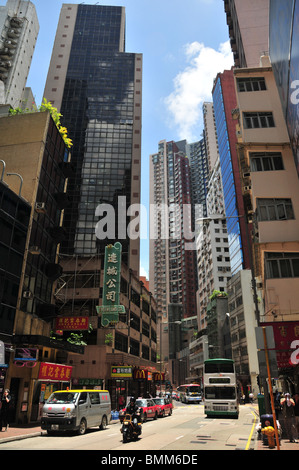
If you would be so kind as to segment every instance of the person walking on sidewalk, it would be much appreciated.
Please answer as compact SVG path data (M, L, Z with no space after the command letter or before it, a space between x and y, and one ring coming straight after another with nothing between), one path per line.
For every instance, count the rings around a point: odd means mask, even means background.
M281 401L282 412L284 424L284 426L287 436L291 443L292 442L296 442L297 435L295 423L295 413L294 411L295 407L295 403L293 399L291 398L289 393L285 393L284 397Z
M11 400L10 391L7 389L6 389L3 394L1 402L1 417L0 415L1 420L0 427L0 431L2 431L2 427L4 426L5 427L5 431L7 431L8 425L8 419L9 405Z

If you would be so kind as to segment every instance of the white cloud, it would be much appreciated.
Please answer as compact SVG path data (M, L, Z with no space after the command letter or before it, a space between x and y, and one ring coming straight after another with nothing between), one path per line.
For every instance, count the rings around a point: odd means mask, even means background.
M206 47L203 43L196 42L190 43L185 46L185 54L187 62L187 67L174 78L174 90L169 96L165 98L165 103L170 115L170 127L174 127L178 129L179 139L187 139L190 143L198 139L202 131L202 106L203 102L212 100L212 93L213 82L217 74L231 68L233 64L233 56L231 50L229 41L219 44L218 51L210 47Z

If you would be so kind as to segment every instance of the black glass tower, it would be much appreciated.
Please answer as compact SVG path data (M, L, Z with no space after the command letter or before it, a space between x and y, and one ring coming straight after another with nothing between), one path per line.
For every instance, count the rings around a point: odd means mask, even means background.
M126 217L126 227L129 221L125 211L129 206L140 202L141 116L142 55L124 52L125 42L125 9L121 7L64 4L62 8L44 95L49 100L57 107L63 116L61 120L68 130L69 137L73 140L72 161L74 172L70 177L68 183L69 204L64 213L64 226L67 236L61 245L61 253L87 256L102 253L106 244L119 240L123 246L123 260L129 265L139 265L139 241L131 241L123 230L119 233L119 217ZM108 237L102 240L94 234L99 217L95 215L99 204L109 204L115 208L114 232L113 226L107 227Z

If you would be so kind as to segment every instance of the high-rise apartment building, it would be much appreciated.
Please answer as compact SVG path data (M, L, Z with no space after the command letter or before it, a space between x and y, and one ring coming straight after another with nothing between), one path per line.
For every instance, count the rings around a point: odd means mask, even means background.
M82 256L91 256L102 253L105 245L118 239L123 244L123 260L137 275L139 271L139 237L128 237L125 230L120 232L117 218L122 217L126 226L130 219L125 214L130 205L140 203L141 132L142 76L142 54L125 53L125 8L118 7L79 4L63 4L60 16L48 75L44 93L45 98L53 103L63 115L62 122L66 126L73 141L72 161L74 168L74 174L69 181L70 206L65 209L65 223L66 237L61 247L61 253ZM115 232L110 232L108 238L103 239L95 234L95 228L100 216L94 214L100 204L113 205L116 217ZM108 222L115 222L114 218Z
M39 30L39 25L34 4L26 0L7 0L6 6L0 6L0 104L8 104L14 108L21 105L28 75L36 43Z
M248 1L240 0L224 0L224 9L226 13L228 27L231 46L234 56L234 63L236 67L254 67L259 65L259 59L265 52L269 50L269 0L252 0Z
M298 235L298 219L297 215L299 197L298 180L280 100L268 57L264 57L263 66L255 69L241 69L235 70L235 74L239 113L238 117L239 127L238 151L242 172L242 189L247 211L252 210L255 271L263 285L265 312L266 319L289 320L296 320L298 316L298 300L293 294L298 283L299 272L298 267L299 248ZM249 87L243 92L243 83L259 83L258 90Z
M232 111L237 108L236 95L234 81L233 70L228 70L218 74L215 80L213 90L213 99L216 127L218 139L220 164L221 169L227 227L232 276L240 270L250 268L250 261L248 243L247 221L245 220L244 203L242 195L240 173L236 147L237 139L236 134L235 123L232 116Z
M185 141L171 142L161 141L157 153L150 156L150 199L151 209L155 208L150 220L151 227L150 252L150 289L157 301L158 309L157 314L162 326L160 330L160 344L162 352L161 361L167 361L174 359L182 346L178 344L176 332L177 325L171 324L193 317L196 324L196 291L197 281L195 239L193 235L194 230L193 209L193 194L191 160L195 166L195 157L199 153L202 158L202 147L195 144L189 145ZM177 351L173 350L173 343L176 339ZM168 364L171 373L173 368ZM175 304L181 308L174 308Z

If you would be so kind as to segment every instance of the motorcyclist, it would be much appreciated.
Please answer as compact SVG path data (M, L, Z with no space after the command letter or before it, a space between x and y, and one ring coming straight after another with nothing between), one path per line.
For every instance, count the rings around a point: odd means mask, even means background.
M126 408L126 413L131 415L132 416L132 420L134 427L138 429L141 434L141 426L138 426L138 418L140 415L140 411L138 406L137 406L135 397L130 397L130 399L129 403Z

